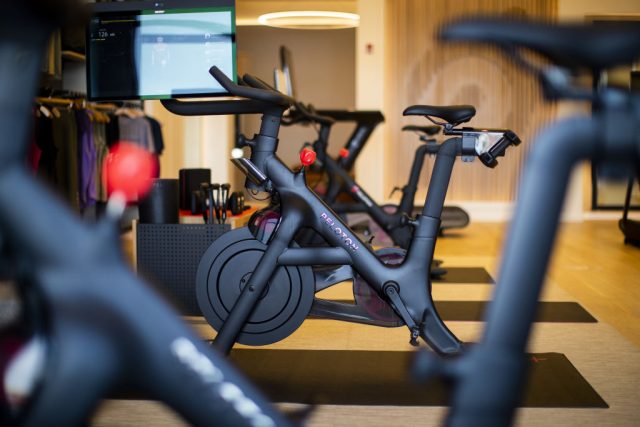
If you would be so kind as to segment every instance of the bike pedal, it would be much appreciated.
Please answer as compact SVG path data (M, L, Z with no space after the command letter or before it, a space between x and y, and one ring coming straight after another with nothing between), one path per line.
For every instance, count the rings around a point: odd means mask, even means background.
M419 329L417 328L412 328L411 332L410 341L409 340L410 345L414 346L415 347L419 347L419 343L417 339L418 339L419 335Z
M417 339L420 335L420 327L415 323L404 304L400 298L397 287L398 285L393 282L388 282L383 286L383 290L387 297L388 297L392 307L396 310L407 326L410 330L410 344L415 347L419 346Z

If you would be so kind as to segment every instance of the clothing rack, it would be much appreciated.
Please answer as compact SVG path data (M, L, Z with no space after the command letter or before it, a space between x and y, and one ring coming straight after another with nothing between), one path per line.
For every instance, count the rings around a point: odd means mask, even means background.
M80 107L78 108L87 107L92 109L111 110L115 110L119 108L119 106L115 104L111 103L100 103L88 102L83 98L70 98L48 97L36 97L36 103L41 104L53 105L57 105L71 107Z
M59 98L47 97L37 97L36 99L36 103L40 104L57 105L66 106L70 107L74 105L75 101L76 100L70 99Z
M63 91L42 91L34 99L32 141L26 160L34 172L51 185L75 209L81 212L106 202L108 195L104 166L111 148L121 141L126 141L148 150L153 156L156 177L159 172L159 157L164 147L161 126L156 120L145 115L139 104L128 102L94 102L88 101L85 94Z

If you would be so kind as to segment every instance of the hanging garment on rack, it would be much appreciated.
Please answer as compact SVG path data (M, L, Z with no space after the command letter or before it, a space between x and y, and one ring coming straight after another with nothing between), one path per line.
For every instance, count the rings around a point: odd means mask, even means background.
M154 147L154 151L157 155L161 155L164 149L164 144L161 125L154 117L147 116L146 118L149 123L151 127L152 134Z
M150 123L144 116L131 118L125 115L118 116L120 142L121 141L134 143L144 148L153 153L155 152L152 131Z
M40 160L42 154L42 150L38 146L34 138L29 145L27 153L27 166L30 171L37 173Z
M52 34L48 42L47 48L44 55L44 59L42 63L42 71L46 74L54 78L58 79L62 78L61 38L60 30L55 30Z
M109 114L109 119L110 117L109 123L106 124L106 132L107 146L110 147L114 146L116 143L120 141L119 117L114 114Z
M155 172L153 176L154 178L158 178L160 175L160 164L159 157L162 153L164 149L164 142L162 133L161 124L155 119L151 117L147 116L146 118L149 123L151 127L152 134L154 147Z
M97 154L94 143L94 128L98 123L94 124L88 114L87 110L82 109L75 112L78 138L78 157L79 197L79 205L82 210L94 204L97 198L96 183L95 179L96 173Z
M107 192L106 181L103 170L105 160L109 152L107 134L107 129L111 121L107 124L103 123L94 124L93 140L96 153L95 182L95 191L96 201L101 202L107 202Z
M38 146L37 139L36 128L37 124L36 123L39 116L40 115L37 109L33 109L33 115L34 121L33 130L27 154L27 166L29 170L37 174L42 153L42 149Z
M34 138L37 145L40 149L41 153L38 165L38 175L46 181L53 184L56 183L57 172L56 165L57 149L53 141L52 120L53 119L42 115L35 117L34 124Z
M53 142L57 150L56 159L56 186L73 207L78 211L80 204L79 196L78 161L78 137L74 112L64 109L59 109L59 117L52 119Z

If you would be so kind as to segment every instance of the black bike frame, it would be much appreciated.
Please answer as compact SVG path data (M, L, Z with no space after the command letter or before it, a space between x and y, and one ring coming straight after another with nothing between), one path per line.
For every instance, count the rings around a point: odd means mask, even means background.
M426 154L438 154L438 146L434 144L435 140L430 140L416 149L407 184L401 189L402 196L395 212L389 212L375 202L363 188L359 186L346 170L335 160L326 153L326 143L319 138L314 147L318 153L323 166L326 170L328 178L327 193L323 196L323 200L332 207L334 211L340 214L351 213L366 213L388 233L399 247L407 248L411 240L413 228L407 227L407 220L413 215L414 201L421 172ZM337 201L338 195L346 191L357 203L342 203Z

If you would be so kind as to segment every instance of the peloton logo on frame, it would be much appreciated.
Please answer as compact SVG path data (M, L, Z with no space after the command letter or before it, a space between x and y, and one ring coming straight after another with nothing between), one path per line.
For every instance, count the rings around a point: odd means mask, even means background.
M342 239L347 246L354 252L358 250L359 248L356 241L351 238L344 232L340 226L337 226L335 221L324 212L321 214L321 218L326 225L328 225L331 230Z

